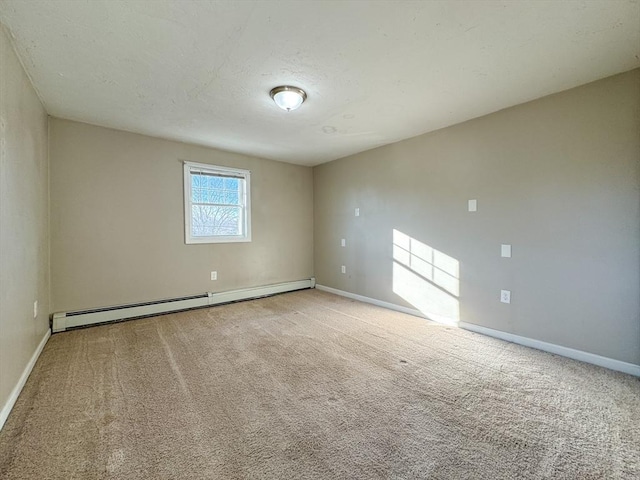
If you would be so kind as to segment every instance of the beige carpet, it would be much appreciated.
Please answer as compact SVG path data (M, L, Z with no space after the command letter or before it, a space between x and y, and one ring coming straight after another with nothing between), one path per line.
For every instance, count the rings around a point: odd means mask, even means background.
M49 341L0 436L0 479L437 479L640 479L640 379L320 292L308 290L248 302L56 334Z

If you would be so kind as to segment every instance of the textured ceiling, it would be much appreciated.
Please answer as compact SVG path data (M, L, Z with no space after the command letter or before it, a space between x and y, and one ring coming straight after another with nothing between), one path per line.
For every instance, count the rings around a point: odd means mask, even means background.
M55 116L289 162L313 165L427 132L640 66L640 5L637 0L549 1L221 1L166 0L140 1L0 0L0 21L9 29L16 49L48 112ZM286 83L304 88L310 97L298 111L287 113L276 108L268 94L272 87Z

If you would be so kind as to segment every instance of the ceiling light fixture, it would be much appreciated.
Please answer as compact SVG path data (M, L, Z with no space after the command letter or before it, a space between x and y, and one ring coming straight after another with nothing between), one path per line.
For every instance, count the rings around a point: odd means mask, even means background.
M277 106L286 111L291 111L299 108L306 99L307 95L305 91L299 88L290 86L279 86L274 88L270 91L270 95Z

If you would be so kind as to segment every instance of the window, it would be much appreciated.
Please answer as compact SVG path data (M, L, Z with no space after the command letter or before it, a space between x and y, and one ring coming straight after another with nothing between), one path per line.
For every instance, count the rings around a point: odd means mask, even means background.
M250 171L204 164L184 162L185 225L185 240L186 244L203 243L246 242L251 241L250 217Z

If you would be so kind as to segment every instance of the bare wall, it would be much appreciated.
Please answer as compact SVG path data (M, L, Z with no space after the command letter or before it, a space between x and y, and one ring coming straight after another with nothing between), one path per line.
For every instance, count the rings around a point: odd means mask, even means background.
M457 303L459 320L640 365L640 70L635 70L425 135L314 167L315 275L319 284L440 315L454 312ZM501 288L513 292L510 306L499 302ZM500 244L512 244L512 258L500 258ZM468 199L478 199L478 212L468 213ZM413 256L404 249L409 242L416 249ZM394 255L394 228L396 232L396 259ZM346 248L339 245L342 238L347 240ZM354 208L360 208L360 217L354 215ZM450 286L457 281L459 292Z
M70 121L50 118L52 311L65 311L146 301L310 278L313 272L313 191L311 168L267 160ZM182 160L251 170L252 243L185 245L184 239L183 173ZM218 272L218 281L211 281L209 273L214 270Z
M49 297L49 261L48 192L47 115L16 56L5 31L0 24L0 409L6 405L11 393L48 329ZM34 301L38 301L38 315L34 318Z

